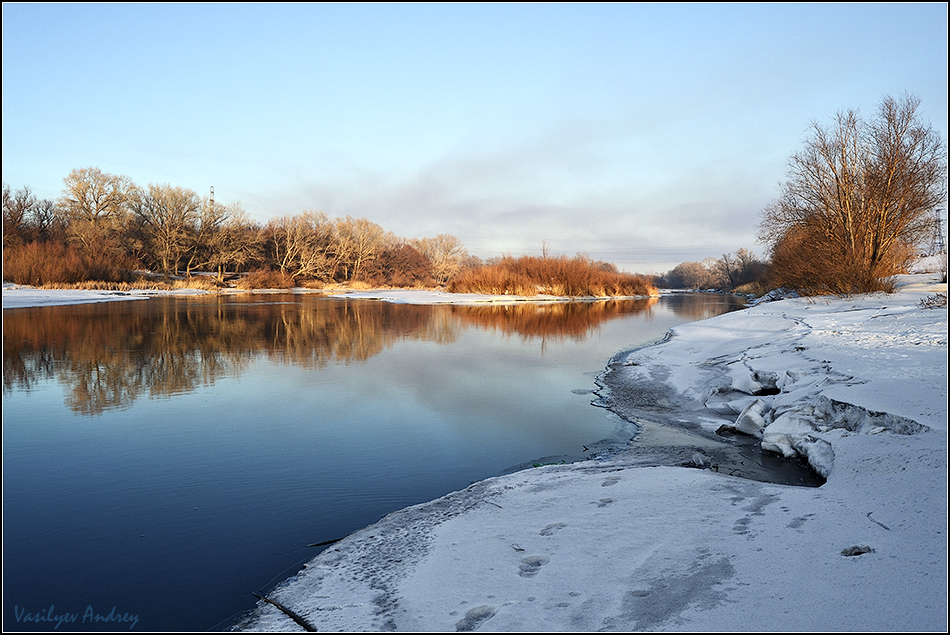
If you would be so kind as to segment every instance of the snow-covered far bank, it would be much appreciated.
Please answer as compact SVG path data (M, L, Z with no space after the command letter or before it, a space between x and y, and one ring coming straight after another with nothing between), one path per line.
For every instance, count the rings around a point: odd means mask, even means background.
M299 294L313 294L332 298L374 300L398 303L423 305L438 304L511 304L529 302L557 302L602 300L606 298L576 298L542 295L529 297L521 296L460 293L451 293L433 290L411 289L331 290L319 290L296 288L288 292ZM63 289L44 289L3 283L2 308L20 308L143 299L164 295L206 295L212 292L197 289L109 291ZM250 293L259 294L286 293L288 290L271 290L243 291L232 289L223 289L217 293L233 295ZM625 299L624 296L609 299Z
M351 290L336 292L328 292L328 297L355 299L382 300L395 303L420 304L510 304L528 302L557 302L593 300L603 300L608 298L554 296L550 295L525 296L464 293L452 293L432 290L410 289L386 289L382 290ZM612 299L625 299L629 296L609 298Z
M2 309L81 304L144 299L158 295L198 295L208 293L205 291L189 289L166 291L134 290L130 291L88 290L70 289L46 289L3 283L2 294Z
M931 275L904 277L900 292L857 297L782 300L680 326L665 343L618 356L608 369L606 402L628 416L666 418L703 434L727 424L749 431L778 451L794 451L827 472L827 483L816 489L746 480L708 469L650 465L637 454L637 441L619 455L570 465L539 467L482 481L445 497L394 513L332 546L272 593L238 629L260 631L302 630L276 603L323 631L771 631L947 631L947 310L933 294L947 292Z

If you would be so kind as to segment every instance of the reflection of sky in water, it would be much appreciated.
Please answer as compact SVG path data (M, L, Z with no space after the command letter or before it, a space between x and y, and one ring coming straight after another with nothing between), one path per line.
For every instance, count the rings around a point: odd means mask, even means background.
M285 362L272 355L248 354L238 370L171 396L149 397L144 394L119 409L107 409L89 418L65 407L71 389L58 379L36 381L29 393L14 387L3 394L3 431L5 611L16 605L38 611L56 603L62 610L83 611L88 604L140 613L138 628L165 630L209 629L255 602L250 594L290 574L317 551L304 545L341 537L398 508L431 499L530 460L553 455L581 455L583 445L614 434L616 423L605 411L589 406L592 396L571 391L594 389L594 376L617 351L659 339L671 325L684 321L660 303L648 313L631 314L600 322L584 339L524 337L459 321L450 344L399 336L362 361L332 362L317 370Z

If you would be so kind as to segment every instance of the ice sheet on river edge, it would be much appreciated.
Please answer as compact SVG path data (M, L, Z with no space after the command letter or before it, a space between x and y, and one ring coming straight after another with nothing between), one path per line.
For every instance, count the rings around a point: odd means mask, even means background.
M269 595L322 630L353 631L404 630L576 631L581 630L903 630L947 630L947 309L922 308L920 300L947 287L928 284L894 294L842 299L785 300L681 326L666 343L623 356L617 368L668 387L676 398L708 411L699 424L713 430L755 403L764 438L800 452L806 434L833 452L833 460L818 453L808 458L830 470L827 483L817 490L747 481L706 470L641 466L630 454L565 466L547 466L492 478L437 500L396 512L328 549ZM240 627L249 630L290 630L298 627L274 606L263 603Z

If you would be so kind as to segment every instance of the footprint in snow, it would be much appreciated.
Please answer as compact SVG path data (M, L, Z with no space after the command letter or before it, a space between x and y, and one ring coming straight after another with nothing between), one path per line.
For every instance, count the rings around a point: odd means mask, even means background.
M522 563L519 567L519 575L523 577L532 577L537 574L541 567L550 561L548 557L537 555L529 556L523 559Z
M557 532L562 528L566 527L566 523L553 523L548 525L539 532L541 536L548 536L553 534Z
M487 605L483 605L474 608L468 611L463 619L456 624L456 632L463 632L476 630L481 624L495 615L496 611L495 607Z

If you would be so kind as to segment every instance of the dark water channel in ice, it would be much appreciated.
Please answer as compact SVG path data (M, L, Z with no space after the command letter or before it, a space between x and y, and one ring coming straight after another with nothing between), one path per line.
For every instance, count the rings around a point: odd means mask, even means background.
M634 423L638 429L632 443L627 464L696 467L743 478L765 482L806 487L819 487L826 481L800 458L786 459L774 453L761 451L759 438L737 433L717 433L707 430L699 422L705 413L690 412L687 408L678 408L675 402L669 408L644 408L636 398L628 399L637 389L620 382L609 371L600 380L602 398L593 402Z
M591 406L598 377L615 353L659 340L671 326L741 308L740 299L716 294L685 294L647 300L475 306L419 306L282 294L183 297L3 311L3 626L9 630L127 630L133 615L136 630L222 630L257 602L251 593L264 593L320 551L309 545L339 538L376 521L389 512L467 487L471 482L539 462L583 459L592 448L628 443L636 428L604 409Z

